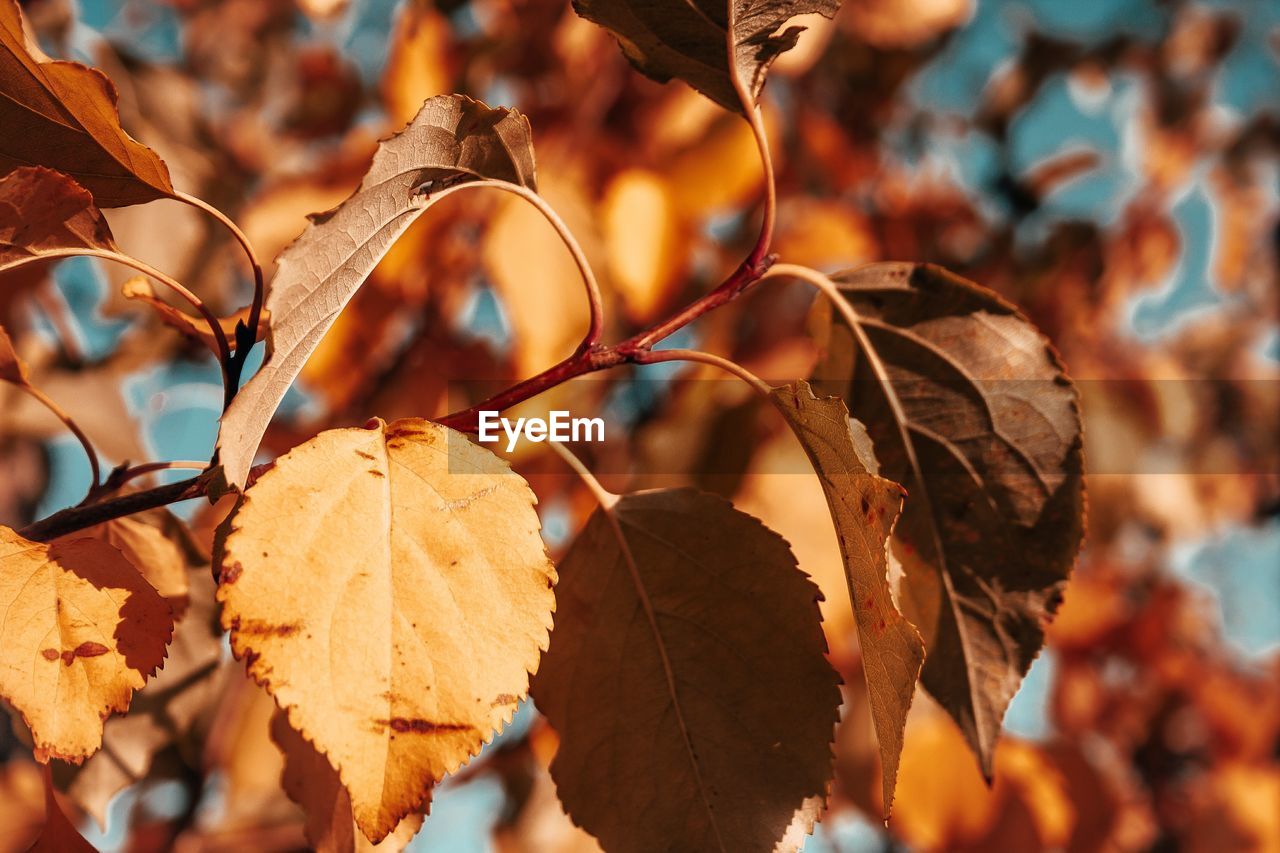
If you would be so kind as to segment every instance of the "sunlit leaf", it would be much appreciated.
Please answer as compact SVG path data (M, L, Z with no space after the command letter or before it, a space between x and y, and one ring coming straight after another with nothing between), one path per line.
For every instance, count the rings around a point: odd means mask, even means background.
M555 572L544 551L530 488L498 458L434 423L410 419L359 429L330 430L293 450L253 484L232 521L221 552L219 598L234 651L288 713L290 724L327 756L350 794L355 821L372 841L382 840L404 817L420 808L432 784L464 763L510 718L545 645L551 618Z
M273 313L270 324L273 353L266 364L241 391L223 417L218 445L228 481L242 487L263 433L292 382L340 312L394 242L448 185L487 178L535 189L535 167L528 120L514 110L491 108L461 95L431 98L405 130L382 143L360 188L338 208L314 217L306 231L279 256L266 306Z
M902 505L903 491L898 484L874 474L875 462L864 428L851 422L846 406L839 398L815 398L807 383L775 388L770 395L809 456L823 488L837 532L856 619L873 722L880 746L885 815L891 808L906 719L924 658L924 644L917 629L899 611L889 579L887 548L889 536Z
M37 758L43 761L54 758L80 763L101 746L104 718L128 708L131 697L163 661L173 627L172 613L163 599L116 549L98 540L84 538L50 545L29 541L8 528L0 527L0 606L7 615L0 627L0 694L22 714L33 736Z

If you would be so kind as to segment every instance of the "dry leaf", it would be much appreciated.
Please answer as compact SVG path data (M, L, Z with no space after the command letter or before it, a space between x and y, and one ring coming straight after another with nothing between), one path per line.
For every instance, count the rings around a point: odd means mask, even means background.
M353 819L350 796L327 759L308 741L291 727L285 714L278 711L271 721L271 736L284 755L285 765L282 775L282 786L290 798L304 809L306 816L306 838L319 853L365 853L369 851L401 851L423 826L423 814L412 814L404 818L392 833L378 844L372 844L361 834Z
M875 461L864 428L851 421L845 404L837 398L816 399L804 381L774 389L769 398L777 405L807 453L820 480L836 527L857 624L873 724L879 741L883 776L883 809L886 816L890 813L907 715L924 658L924 644L918 631L898 610L889 578L887 551L889 536L902 505L903 487L874 473Z
M907 575L901 592L904 610L923 635L928 653L921 682L961 726L988 776L1005 708L1044 642L1044 629L1058 606L1083 535L1082 439L1076 393L1054 351L1027 320L992 292L931 265L873 264L832 277L855 310L889 382L882 384L870 359L857 350L843 320L827 326L829 355L814 375L823 378L822 388L836 390L870 431L884 476L905 484L909 495L895 533Z
M110 230L89 191L65 175L40 166L16 169L0 179L0 273L60 250L92 249L117 251Z
M27 540L8 528L0 527L0 604L7 615L0 627L0 694L22 713L34 740L36 757L43 761L53 758L79 763L101 746L104 721L109 714L127 710L132 695L162 663L173 628L172 614L163 599L114 547L90 538L47 545Z
M265 307L271 311L272 357L241 391L223 417L218 445L228 481L242 487L262 435L296 375L340 312L395 241L422 214L445 187L477 179L499 180L535 189L535 167L528 121L517 111L494 108L462 96L443 96L429 99L406 129L382 143L360 188L337 209L314 217L306 231L280 255Z
M117 91L109 79L99 71L77 63L51 60L25 35L19 8L15 0L0 0L0 125L6 129L0 137L0 175L31 165L45 166L70 175L88 189L98 207L117 207L145 202L173 195L167 167L153 151L132 138L122 129L116 107Z
M793 17L816 12L831 18L838 8L838 0L695 0L686 3L675 0L573 0L575 12L608 30L616 37L625 56L640 72L662 83L678 77L729 111L743 111L733 80L736 75L754 101L759 95L768 69L777 56L794 46L802 27L782 27ZM729 30L731 15L734 31L730 40Z
M127 299L138 301L148 305L155 310L160 320L187 338L203 344L216 356L220 355L216 339L207 322L201 317L192 316L160 299L146 276L135 276L126 280L121 287L121 294ZM229 340L234 340L237 326L242 322L247 325L250 309L246 307L227 317L218 318L218 323ZM270 312L264 308L260 313L259 337L269 328Z
M236 653L289 714L290 723L328 757L350 793L355 819L369 840L380 841L407 815L420 808L433 783L463 764L510 718L544 647L553 609L554 569L545 555L530 488L497 457L436 423L407 419L370 428L329 430L286 454L248 490L226 536L220 563L222 618Z
M717 496L686 489L633 493L594 513L561 563L557 613L551 644L531 690L537 705L562 738L550 770L567 813L611 851L683 850L773 851L798 815L810 816L800 835L811 831L813 798L824 799L832 771L831 742L840 704L839 679L826 661L815 587L799 569L785 540Z

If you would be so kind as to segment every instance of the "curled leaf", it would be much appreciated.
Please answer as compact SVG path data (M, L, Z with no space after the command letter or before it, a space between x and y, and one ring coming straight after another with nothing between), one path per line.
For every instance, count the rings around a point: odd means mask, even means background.
M154 310L161 321L189 339L203 344L216 356L220 355L216 338L203 318L192 316L160 299L146 276L133 276L125 281L121 287L121 293L125 298L149 305ZM237 325L242 322L247 323L250 309L246 307L239 310L229 317L219 318L218 322L228 339L235 340ZM270 312L264 309L261 313L259 336L269 324Z
M616 37L625 56L640 72L662 83L678 77L726 109L740 113L743 109L734 82L735 75L753 100L758 98L769 67L777 57L793 47L803 27L785 25L794 17L815 12L831 18L839 7L838 0L673 0L574 0L574 10L581 16L609 30Z
M845 404L836 397L816 398L804 381L772 390L771 398L788 422L809 457L820 480L836 530L856 620L873 723L881 751L884 815L891 810L907 715L924 659L924 644L917 629L899 611L889 579L887 543L903 502L902 487L874 473L875 461L862 426L855 432Z
M126 711L131 697L163 661L174 623L168 605L116 548L95 539L79 539L47 545L27 540L8 528L0 527L0 610L6 614L0 625L0 694L22 714L32 733L38 760L53 758L79 763L96 751L102 743L103 722L111 713Z
M554 602L555 571L546 556L529 486L497 457L433 422L409 419L362 429L330 430L287 453L248 489L221 547L219 601L234 651L288 714L290 723L326 756L350 794L355 821L370 840L379 841L422 805L432 784L467 761L512 714L546 643Z
M928 654L921 681L958 723L989 777L1004 711L1044 642L1044 630L1058 606L1083 536L1082 431L1076 392L1055 352L1026 319L992 292L931 265L882 262L832 276L858 315L864 345L837 314L822 325L828 353L816 372L822 388L838 392L869 431L884 475L905 485L910 495L895 533L906 571L901 597L905 612L923 633Z
M26 35L16 0L0 0L0 128L0 176L29 165L45 166L71 176L90 192L99 207L116 207L147 202L174 194L167 168L155 152L130 137L120 125L115 87L102 72L77 63L51 60Z
M337 209L314 217L305 232L280 255L266 304L271 313L270 336L273 352L265 365L241 391L223 417L218 443L228 482L243 487L260 439L289 387L336 318L396 239L430 206L441 191L457 184L483 179L501 181L535 190L535 168L529 123L518 111L492 107L456 94L431 98L405 129L382 143L359 189Z
M65 174L41 167L28 167L15 170L0 179L0 272L46 257L58 257L60 250L93 249L117 252L109 227L88 191Z
M687 850L766 851L795 848L810 830L831 778L831 742L840 704L839 679L826 660L816 586L798 569L786 540L719 497L683 488L623 495L611 508L596 510L561 563L557 613L551 643L531 692L561 741L550 770L567 813L611 851Z

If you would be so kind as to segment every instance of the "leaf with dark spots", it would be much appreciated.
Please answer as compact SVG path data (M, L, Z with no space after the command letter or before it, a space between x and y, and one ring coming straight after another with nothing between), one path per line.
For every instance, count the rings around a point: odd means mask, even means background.
M403 131L382 142L360 187L348 200L322 219L315 220L277 259L277 271L265 303L270 312L270 355L266 363L242 389L223 416L217 445L228 483L244 488L259 442L288 388L348 302L394 243L440 196L428 198L418 191L426 181L455 175L463 182L493 179L536 191L535 166L530 129L526 118L515 110L492 108L465 96L432 97Z
M113 207L142 203L174 194L166 165L153 151L135 140L122 129L116 106L117 94L113 83L100 71L72 62L50 60L24 31L21 13L15 0L0 0L0 128L0 176L26 166L44 166L71 176L90 191L98 207Z
M907 716L925 655L925 648L919 632L899 611L890 580L887 549L889 537L903 502L903 487L876 474L876 463L864 426L851 420L846 405L838 397L816 398L804 381L774 389L769 396L785 418L807 454L819 478L835 526L858 631L873 723L879 743L882 769L884 815L888 818L892 805Z
M921 682L959 724L989 777L1004 711L1044 642L1044 631L1071 571L1083 534L1082 431L1076 392L1054 350L1023 316L992 292L934 266L884 262L832 276L859 319L855 330L824 302L819 305L819 333L827 353L815 373L815 386L842 396L871 433L882 474L906 485L909 495L895 533L906 572L901 598L906 613L923 633L927 655Z
M802 27L785 25L794 17L815 12L832 18L840 5L836 0L639 0L573 0L575 12L612 32L625 55L635 68L658 82L679 78L726 109L740 113L743 108L733 81L736 75L753 102L759 96L769 67L778 56L795 46Z
M248 489L237 512L220 531L216 553L223 574L238 563L234 583L221 583L222 618L234 652L288 713L291 723L325 755L349 793L354 818L368 839L378 841L419 808L430 786L463 764L510 719L515 704L491 706L492 696L523 694L547 639L554 599L550 583L556 572L546 556L529 486L495 455L434 423L415 419L324 432L283 456ZM374 457L384 478L370 477L368 456Z
M533 683L532 698L562 739L550 770L567 813L611 851L692 850L763 851L794 848L811 827L825 799L832 769L830 745L840 702L839 679L826 660L816 586L797 567L790 548L781 537L719 497L690 490L664 490L627 495L593 514L561 563L557 613L551 643Z
M132 695L162 663L174 623L170 607L118 550L100 540L84 538L49 545L26 540L8 528L0 527L0 608L7 616L0 624L0 695L19 710L31 731L37 758L43 762L52 757L79 763L101 746L104 718L128 708ZM62 650L46 645L52 636L68 646ZM47 662L60 661L62 665L49 668Z

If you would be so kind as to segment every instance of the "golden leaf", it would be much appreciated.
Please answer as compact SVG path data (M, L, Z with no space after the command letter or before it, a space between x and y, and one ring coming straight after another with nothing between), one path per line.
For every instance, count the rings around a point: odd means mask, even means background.
M79 539L47 545L27 540L8 528L0 527L0 612L6 614L0 624L0 694L22 714L33 736L36 755L42 761L55 758L78 763L95 752L102 743L103 722L111 713L126 711L131 697L163 661L174 623L168 605L116 548L95 539Z
M448 429L424 420L406 419L365 429L327 430L279 459L247 492L226 533L220 559L222 618L236 653L288 714L290 723L329 759L350 793L355 820L367 837L378 842L422 804L432 784L467 761L511 716L546 643L551 618L555 572L542 545L532 491L501 460Z

